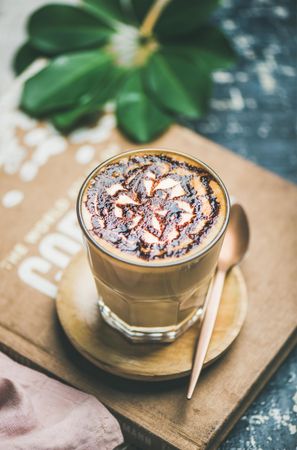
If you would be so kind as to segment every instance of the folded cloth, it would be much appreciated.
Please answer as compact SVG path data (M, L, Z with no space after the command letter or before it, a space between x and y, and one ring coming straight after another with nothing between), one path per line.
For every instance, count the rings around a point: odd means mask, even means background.
M16 363L0 352L0 450L112 450L123 441L121 430L116 420L96 398L65 385L38 372Z

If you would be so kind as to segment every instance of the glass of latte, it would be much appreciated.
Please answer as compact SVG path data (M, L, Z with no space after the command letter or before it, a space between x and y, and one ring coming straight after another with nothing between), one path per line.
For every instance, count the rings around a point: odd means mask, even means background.
M182 153L161 149L140 149L120 154L102 163L92 171L83 184L78 197L77 206L78 218L85 240L90 264L98 292L98 302L102 317L110 325L135 342L169 342L174 340L198 319L203 307L210 282L215 271L220 250L229 218L230 204L226 188L216 173L205 164L197 159Z

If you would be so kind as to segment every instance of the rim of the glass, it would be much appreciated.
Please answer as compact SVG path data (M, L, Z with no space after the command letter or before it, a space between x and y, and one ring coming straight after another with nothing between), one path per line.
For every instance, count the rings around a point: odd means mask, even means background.
M220 177L208 164L189 154L165 147L159 147L155 148L143 147L122 152L107 159L97 165L89 174L84 181L81 187L77 198L76 209L78 221L80 226L86 237L94 246L107 255L125 264L141 267L160 268L184 264L189 262L204 255L220 240L226 229L229 221L230 213L230 200L228 192L223 182ZM208 245L199 251L199 250L191 252L189 256L185 256L172 260L151 261L129 260L116 253L111 251L103 246L91 236L86 227L83 219L81 210L83 194L89 182L93 177L96 172L106 165L121 158L140 153L145 151L158 154L164 152L177 155L193 161L199 164L203 167L219 182L224 194L226 202L226 213L224 222L219 232L214 239L210 241Z

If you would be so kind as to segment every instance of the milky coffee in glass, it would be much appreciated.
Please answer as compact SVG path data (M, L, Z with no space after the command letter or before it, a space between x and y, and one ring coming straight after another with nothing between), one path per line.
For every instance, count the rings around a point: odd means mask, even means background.
M214 273L228 220L230 207L228 195L222 182L213 170L200 161L185 154L162 149L142 149L124 153L112 158L95 168L85 181L80 192L77 205L78 217L87 246L89 260L98 291L99 307L105 321L135 342L172 341L197 320L204 302L210 281Z

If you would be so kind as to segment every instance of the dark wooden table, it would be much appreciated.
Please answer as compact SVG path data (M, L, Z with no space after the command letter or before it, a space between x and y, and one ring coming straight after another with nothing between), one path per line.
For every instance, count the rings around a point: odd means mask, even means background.
M225 0L225 6L216 15L216 20L231 39L239 57L237 67L230 71L219 72L214 75L215 83L213 97L208 116L204 120L188 124L198 132L223 145L237 153L277 173L290 181L297 182L296 107L297 98L296 85L297 39L296 28L297 22L296 13L297 9L294 0Z
M233 70L216 74L213 99L208 116L202 121L187 124L193 129L239 154L293 182L297 182L296 105L297 96L296 81L296 3L292 0L237 0L225 0L225 5L217 15L216 19L233 41L239 55L238 66ZM295 350L234 428L225 442L221 445L220 450L292 450L297 448L297 350Z

